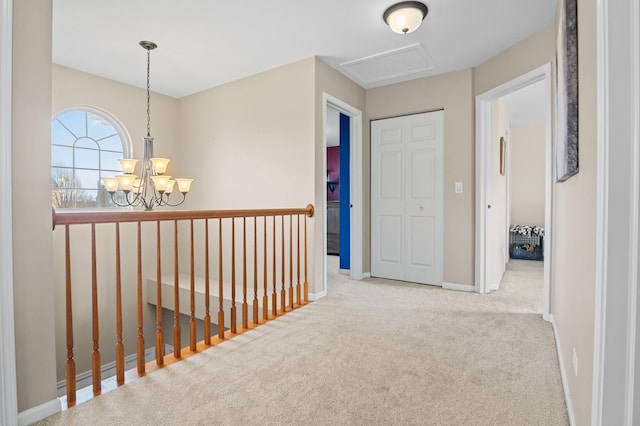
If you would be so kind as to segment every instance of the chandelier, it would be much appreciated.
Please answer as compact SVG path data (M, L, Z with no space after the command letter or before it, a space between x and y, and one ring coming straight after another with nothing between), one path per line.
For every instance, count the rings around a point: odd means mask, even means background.
M104 178L103 181L106 191L110 194L112 202L116 205L122 207L130 206L137 207L143 206L148 211L157 206L177 206L183 203L190 188L193 179L181 178L173 178L165 173L170 160L166 158L157 158L153 156L153 138L150 131L150 51L158 47L152 41L140 41L139 43L147 52L147 76L146 80L147 108L147 134L144 138L144 154L141 168L141 174L139 178L135 173L135 169L138 159L119 159L124 174L109 178ZM174 202L170 197L176 185L183 198Z

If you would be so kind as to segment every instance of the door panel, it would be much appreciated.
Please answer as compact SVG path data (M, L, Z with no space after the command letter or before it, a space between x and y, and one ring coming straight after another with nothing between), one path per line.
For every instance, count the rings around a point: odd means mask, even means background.
M444 163L443 111L434 112L374 121L371 125L372 223L372 247L371 272L373 276L442 286L443 276L443 197Z
M402 197L402 183L403 179L402 162L402 153L398 152L389 152L380 154L380 178L379 182L380 190L380 197L385 200L400 200Z
M398 215L394 216L388 215L384 215L379 217L379 231L381 238L386 243L380 246L380 261L396 265L400 265L402 260L400 256L402 252L402 238L401 238L403 229L402 222L402 217Z

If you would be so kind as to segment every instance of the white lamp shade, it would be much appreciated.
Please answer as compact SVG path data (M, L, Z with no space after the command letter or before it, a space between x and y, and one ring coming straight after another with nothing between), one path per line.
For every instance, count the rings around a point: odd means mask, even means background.
M394 32L401 34L408 34L418 29L426 15L427 9L424 4L417 2L402 2L390 7L384 14L384 20Z
M168 184L171 179L171 176L165 175L156 175L151 177L154 183L155 189L163 194L166 190Z
M131 191L135 182L136 178L136 175L128 174L124 174L126 175L118 175L117 178L119 184L121 189L124 191Z
M155 172L160 175L165 173L169 162L170 162L170 159L162 158L151 158L152 166Z
M181 178L176 178L176 181L178 184L179 191L184 194L188 193L190 191L190 187L193 181L193 179Z
M165 193L167 194L171 194L172 193L175 186L176 181L174 179L170 179L167 184L165 189Z
M112 178L104 178L103 181L103 186L104 184L106 190L111 193L117 191L118 187L118 179L114 177L110 177Z
M130 174L134 173L136 164L137 164L138 160L136 159L120 159L119 161L123 170L124 174Z

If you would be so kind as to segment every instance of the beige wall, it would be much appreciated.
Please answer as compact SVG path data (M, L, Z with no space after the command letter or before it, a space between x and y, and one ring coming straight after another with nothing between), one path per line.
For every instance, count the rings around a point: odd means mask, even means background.
M315 201L315 121L314 86L315 58L300 61L179 99L179 151L175 159L195 180L184 209L218 209L303 207ZM311 218L308 225L309 269L310 294L322 290L321 264L313 261L319 255L313 251L322 235L317 233L316 218Z
M370 120L421 112L444 109L444 148L444 277L446 283L473 285L474 281L474 223L475 219L474 200L474 130L472 86L472 71L469 69L456 72L368 90L366 96L366 105L363 155L364 161L363 174L365 178L365 216L370 217L370 142ZM454 194L454 182L463 182L464 190L462 194ZM370 245L365 248L365 262L369 266Z
M143 151L143 138L146 134L146 90L58 65L53 64L52 87L53 91L52 102L52 118L64 110L78 106L89 105L106 111L117 118L124 126L130 135L134 158L141 158ZM152 92L151 97L151 133L154 138L154 155L174 159L180 146L178 139L178 99ZM173 174L180 162L172 161L169 166L168 173Z
M511 126L509 141L510 162L509 169L509 183L511 214L511 225L518 224L544 226L545 190L545 124L526 124Z
M51 401L56 397L54 318L52 279L52 253L50 192L51 188L50 172L51 55L52 6L49 0L34 0L29 2L13 1L13 50L12 149L13 259L15 330L18 406L20 411Z
M555 26L552 24L518 43L485 62L474 69L474 94L478 95L499 86L547 63L552 63L555 59Z
M551 309L557 323L562 360L567 370L567 378L577 426L590 424L593 355L594 345L595 249L596 207L596 146L597 142L596 113L597 100L596 91L596 0L580 0L578 6L579 84L579 173L563 183L554 183L553 210L552 275ZM572 370L572 354L574 347L578 358L579 371L577 377Z

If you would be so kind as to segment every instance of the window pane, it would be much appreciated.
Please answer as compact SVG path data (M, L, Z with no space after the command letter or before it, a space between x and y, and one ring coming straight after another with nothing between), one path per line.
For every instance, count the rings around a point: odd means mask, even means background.
M99 151L95 150L83 149L74 149L75 157L75 167L84 168L93 168L98 169L100 164L99 161Z
M96 140L108 137L118 133L113 126L108 122L108 120L96 114L92 113L88 113L88 136Z
M86 113L83 111L70 111L58 116L58 120L65 126L77 137L81 137L86 136L86 124L85 126Z
M87 170L75 168L76 183L79 188L96 189L100 188L100 178L98 170Z
M81 190L77 192L76 199L76 203L75 208L88 208L97 207L96 202L98 195L99 190Z
M59 189L69 188L73 188L77 186L74 181L74 174L72 168L54 167L52 169L52 187L54 190Z
M102 151L100 155L101 155L101 167L103 170L116 171L121 172L122 170L121 166L118 160L123 158L123 153L117 153L105 151Z
M54 187L52 190L52 203L54 207L59 208L73 208L74 206L75 195L76 189L64 188L62 187L58 188Z
M70 133L67 129L62 126L58 120L54 120L52 123L52 144L72 146L77 137Z
M92 139L90 138L86 138L82 137L84 138L79 138L76 142L74 147L77 148L95 149L99 149L99 145Z
M123 145L119 135L115 135L104 139L99 139L100 148L104 150L113 151L123 153Z
M62 166L73 167L73 148L69 147L52 146L52 165L57 166Z

